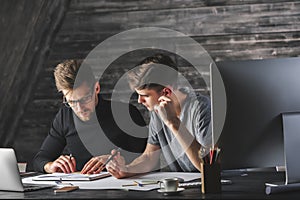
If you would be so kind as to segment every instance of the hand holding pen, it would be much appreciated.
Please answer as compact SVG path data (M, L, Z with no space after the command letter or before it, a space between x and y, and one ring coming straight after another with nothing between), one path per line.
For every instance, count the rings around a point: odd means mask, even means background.
M114 152L114 153L110 155L108 159L106 161L102 166L103 168L116 156L118 152L120 152L121 149L119 148L115 151Z
M116 178L122 178L126 177L130 175L133 175L127 170L129 170L128 166L126 164L125 158L119 153L118 153L113 150L112 153L113 154L117 153L116 154L116 156L114 156L114 159L107 163L106 168L109 173Z
M81 171L81 174L93 174L100 173L106 166L117 154L120 150L120 148L118 148L115 152L114 154L110 155L106 155L94 157L92 158L86 163Z
M67 173L71 173L76 171L76 160L71 154L69 155L62 155L52 162L48 162L44 167L45 172L49 173L60 172Z
M76 159L75 158L72 154L71 152L69 155L69 161L72 163L71 172L76 172L77 171L76 168Z

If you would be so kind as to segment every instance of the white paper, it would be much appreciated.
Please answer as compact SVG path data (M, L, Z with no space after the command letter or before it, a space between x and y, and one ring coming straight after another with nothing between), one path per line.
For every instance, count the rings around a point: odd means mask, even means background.
M104 178L107 176L109 176L111 175L107 172L102 172L98 174L93 174L87 175L89 174L71 173L59 173L45 174L33 177L32 176L32 180L37 181L89 181Z
M130 190L147 191L160 188L158 184L139 186L127 186L125 187L121 185L134 184L134 180L140 183L144 183L147 181L158 181L162 179L167 178L175 177L184 179L184 181L189 181L197 179L199 179L201 176L200 172L196 173L174 172L152 172L154 173L150 173L143 175L131 177L130 178L118 179L114 177L107 177L102 179L91 181L63 181L63 183L70 183L74 185L79 186L80 189L113 189ZM42 182L46 184L55 184L55 181L32 181L33 177L26 177L28 178L23 178L23 183L40 183Z

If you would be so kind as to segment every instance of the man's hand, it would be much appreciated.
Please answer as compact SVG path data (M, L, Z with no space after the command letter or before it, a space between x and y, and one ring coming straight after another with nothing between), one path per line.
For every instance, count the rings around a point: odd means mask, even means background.
M71 173L76 171L76 159L67 155L62 155L54 161L52 162L47 163L44 167L45 172L50 173L60 172L67 173Z
M107 171L113 175L115 177L119 179L119 178L123 178L127 176L128 174L128 170L125 164L125 160L123 156L120 155L120 153L119 151L112 161L109 162L106 166ZM112 156L115 152L115 150L112 150Z
M96 174L101 172L105 167L103 165L110 155L101 155L103 156L99 156L91 158L84 166L82 170L81 169L81 174Z
M178 118L176 112L176 108L175 110L174 104L170 98L166 96L161 96L158 100L159 102L160 103L154 106L154 111L159 115L161 119L167 126L177 124L178 122Z

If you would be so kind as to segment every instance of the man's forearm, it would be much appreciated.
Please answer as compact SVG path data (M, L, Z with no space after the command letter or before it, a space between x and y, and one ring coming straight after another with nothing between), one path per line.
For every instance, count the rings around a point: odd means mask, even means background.
M190 133L186 127L182 125L179 119L177 119L179 120L173 123L175 124L169 124L169 127L175 136L185 152L188 157L195 167L200 171L200 165L201 159L199 158L199 154L198 154L201 147L201 144L197 142L197 141L194 136Z
M127 170L129 174L133 174L146 173L151 171L157 166L159 159L160 154L160 150L158 150L154 152L144 153L133 161L130 164L126 165Z

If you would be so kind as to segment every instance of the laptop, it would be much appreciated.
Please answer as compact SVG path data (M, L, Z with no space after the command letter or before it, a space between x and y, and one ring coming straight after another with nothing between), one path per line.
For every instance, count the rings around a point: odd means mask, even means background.
M0 148L0 172L1 176L0 181L0 190L9 191L24 192L31 191L48 188L55 186L56 185L42 184L23 184L22 181L19 171L17 163L16 155L15 154L14 149L10 148Z

